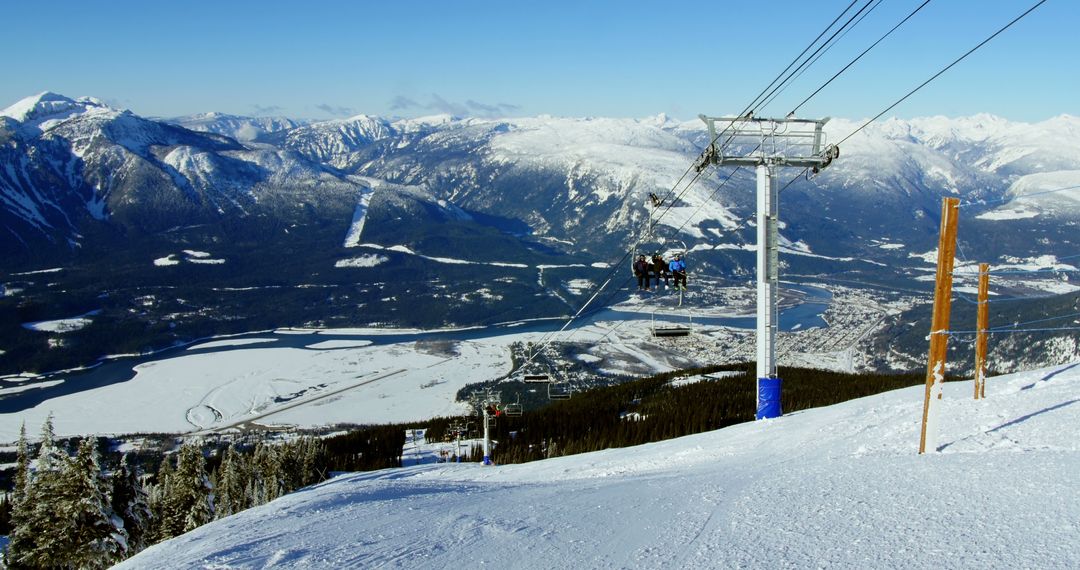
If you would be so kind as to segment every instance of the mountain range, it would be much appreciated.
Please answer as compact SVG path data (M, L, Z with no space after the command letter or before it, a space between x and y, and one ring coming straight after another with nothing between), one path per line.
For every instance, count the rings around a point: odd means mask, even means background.
M754 273L754 172L711 167L692 183L691 164L709 142L704 123L659 116L640 119L538 117L487 119L436 116L402 120L369 116L318 122L212 113L172 119L148 119L88 97L74 99L46 91L0 111L0 257L6 291L22 291L18 314L9 321L65 316L53 313L100 309L102 291L137 290L126 298L146 298L154 288L200 284L198 304L214 307L206 319L252 324L251 311L274 312L226 291L273 288L294 294L273 303L296 308L290 315L266 316L267 326L375 323L428 326L460 325L567 314L592 292L566 283L582 279L598 284L634 247L689 251L692 274L724 283L745 283ZM829 142L842 141L839 160L809 179L796 169L781 170L782 271L792 279L828 279L925 291L933 271L942 196L961 198L960 268L985 260L1001 268L1031 267L1075 270L1061 260L1076 252L1080 169L1080 118L1064 115L1031 125L986 115L957 118L934 117L873 123L836 119L825 125ZM1056 273L1049 282L1035 274L1004 277L994 285L1003 293L1059 293L1077 290ZM65 269L54 277L79 299L58 305L49 300L48 284L21 274L53 266ZM196 312L157 297L139 311L156 311L151 325L175 314L170 331ZM663 207L650 211L648 194L664 198ZM215 266L181 252L196 252L221 262ZM302 288L330 288L329 294L308 295ZM117 281L99 274L103 262Z

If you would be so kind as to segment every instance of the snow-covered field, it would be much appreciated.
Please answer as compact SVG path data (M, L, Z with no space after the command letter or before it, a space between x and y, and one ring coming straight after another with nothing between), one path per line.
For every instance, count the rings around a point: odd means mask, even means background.
M456 343L458 357L427 353L416 342L374 347L368 340L320 342L297 348L276 347L275 333L260 339L216 341L190 347L186 355L139 364L131 380L52 399L21 413L0 415L0 440L15 440L23 421L33 433L49 413L53 413L58 434L129 433L152 431L185 432L255 421L278 425L326 425L336 423L392 423L460 413L462 409L454 400L455 393L463 385L492 379L509 371L509 351L501 343L480 341ZM241 350L214 350L233 343L243 343Z
M917 456L923 387L913 387L832 406L658 443L517 465L433 464L345 475L206 526L145 551L118 568L445 568L449 567L542 568L738 568L742 567L915 568L1075 568L1080 555L1080 444L1075 426L1080 425L1080 363L990 379L985 400L973 401L970 381L946 384L937 452Z
M124 366L112 363L89 373L104 386L80 390L64 390L64 383L81 381L81 376L46 378L24 375L4 377L0 396L36 398L35 390L51 390L48 398L18 412L0 413L0 442L14 442L24 422L32 436L50 413L60 436L157 432L188 433L223 430L249 425L318 427L341 423L365 424L416 421L466 411L455 399L458 390L470 384L494 380L511 372L511 344L545 340L544 334L510 327L468 340L449 340L455 332L394 329L279 330L200 342L175 355ZM652 339L645 301L635 297L615 308L622 313L645 312L640 319L589 323L546 339L561 343L578 343L571 357L605 374L638 376L687 367L743 361L754 357L753 336L749 330L700 324L698 317L740 317L747 301L734 289L723 294L723 307L703 308L694 313L694 335L681 340ZM881 323L883 318L911 305L904 299L891 304L833 286L836 301L826 314L830 327L783 332L780 336L781 365L822 367L846 371L857 370L862 359L855 345ZM679 320L687 315L673 309L670 316ZM387 335L402 336L391 343L382 339ZM836 311L841 307L858 307L859 311ZM133 378L118 383L112 375Z
M184 355L136 364L133 379L50 399L18 413L0 414L0 441L15 441L24 422L31 434L52 414L58 435L121 434L145 432L194 432L225 429L243 424L321 426L343 423L371 424L421 420L444 415L456 415L468 410L455 400L457 391L466 385L496 379L511 371L510 344L538 340L541 334L515 333L468 341L424 342L420 330L415 341L376 345L364 338L389 333L378 329L322 331L338 339L317 341L300 346L277 346L284 336L316 332L283 330L253 338L216 340L190 346ZM5 395L55 386L58 382L41 382L4 389ZM585 329L574 334L578 341L600 337L600 329ZM394 334L407 334L411 331L395 330Z

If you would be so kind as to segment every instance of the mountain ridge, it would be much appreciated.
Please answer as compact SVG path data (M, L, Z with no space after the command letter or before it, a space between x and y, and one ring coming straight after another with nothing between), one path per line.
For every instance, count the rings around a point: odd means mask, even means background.
M308 299L288 322L262 322L258 326L353 326L380 322L408 326L467 326L504 320L558 316L584 302L586 287L560 292L566 279L592 285L630 275L614 265L631 250L689 251L694 280L702 284L736 284L753 275L755 264L755 176L749 169L711 168L690 184L683 177L708 140L704 125L659 115L640 119L533 117L510 119L459 118L447 115L402 119L367 116L300 124L219 114L195 116L197 131L110 108L91 98L74 99L46 92L6 108L0 130L0 227L11 239L0 241L0 258L10 273L59 266L86 269L116 265L117 272L148 287L184 287L182 269L163 270L155 262L183 250L215 252L226 264L198 270L210 285L237 289L247 279L260 285L356 287L328 298L326 307L315 310ZM996 267L1041 266L1067 272L1072 265L1057 263L1079 243L1080 193L1067 187L1080 185L1080 138L1072 140L1080 119L1064 115L1034 125L979 114L961 119L928 118L870 124L841 145L841 157L815 177L784 168L781 205L782 273L803 280L834 280L899 291L925 289L934 269L928 255L936 248L942 197L961 198L960 267L986 260ZM1055 294L1078 290L1068 281L1002 274L994 283L998 294ZM488 265L483 273L489 297L475 296L477 273L443 260L569 268L539 273ZM276 312L216 298L207 312L212 320L236 319L247 311ZM840 142L864 123L836 118L825 125L829 141ZM452 301L425 308L389 291L393 288ZM268 261L287 251L301 254L270 278ZM360 263L365 245L386 259L377 265ZM87 298L73 315L95 309L101 303ZM224 133L256 132L254 139L241 141ZM650 193L663 200L663 207L651 212ZM65 314L35 314L34 319L67 318Z

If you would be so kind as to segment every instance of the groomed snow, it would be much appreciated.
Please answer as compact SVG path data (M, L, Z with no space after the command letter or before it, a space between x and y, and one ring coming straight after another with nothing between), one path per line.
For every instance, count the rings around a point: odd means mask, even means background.
M1080 446L1075 427L1080 424L1080 363L988 380L987 400L973 401L971 381L945 384L937 452L916 455L924 387L917 386L832 406L649 445L584 454L519 465L435 464L344 475L152 547L117 568L448 568L452 567L543 568L1074 568L1080 557Z

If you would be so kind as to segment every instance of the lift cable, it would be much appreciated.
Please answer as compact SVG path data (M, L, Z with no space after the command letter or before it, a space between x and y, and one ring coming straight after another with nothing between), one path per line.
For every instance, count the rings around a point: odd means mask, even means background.
M962 202L957 206L961 207L980 205L988 205L1000 202L1002 203L1023 198L1071 190L1080 189L1080 185L1074 185L1065 187L1058 188L1034 192L1015 196L1011 198L1003 198L992 200L982 200Z
M844 37L856 27L880 5L885 0L877 0L863 7L861 14L857 13L839 30L805 62L799 68L785 85L774 92L761 104L761 108L767 107L811 67L836 45Z
M1047 1L1048 0L1040 0L1031 7L958 58L892 104L870 119L857 129L848 135L837 144L841 144L862 130L871 123L875 121L883 115L894 108L941 75L982 47Z
M539 342L540 348L528 359L526 363L532 362L542 349L551 343L554 335L564 332L585 310L596 299L599 294L611 281L615 274L633 253L632 249L621 257L620 261L613 265L597 290L575 314L571 316L563 326L557 331L545 334ZM859 0L853 0L789 65L747 106L739 116L746 116L759 101L775 84L777 88L786 84L792 78L790 73L787 78L783 77L804 55L814 47L817 43ZM672 187L661 199L661 204L676 191L678 187L692 170L705 159L709 150L719 139L727 128L716 134L702 153L680 177ZM664 211L654 221L650 219L647 231L651 232L676 201L687 192L700 177L705 169L701 168L674 200L670 201ZM845 23L841 30L849 26L854 19L872 4L874 0L870 0ZM724 143L721 148L726 147L731 140L731 136ZM738 170L737 169L724 181L724 185ZM714 195L723 184L713 191ZM822 45L814 53L822 50ZM640 243L640 235L635 244ZM833 37L840 31L834 32Z
M874 122L886 113L894 108L960 62L982 47L1047 1L1048 0L1040 0L1021 14L955 60L887 107L842 139L835 146L839 146ZM805 168L802 172L790 180L779 190L781 192L809 172L810 168Z
M854 5L858 3L858 0L853 0L808 46L767 86L759 93L743 111L740 116L754 109L757 104L764 98L766 93L777 84L786 73L801 60L804 55L814 47L817 43ZM782 81L780 85L784 85Z
M792 109L789 114L793 115L805 104L852 66L895 31L926 6L932 0L926 0L914 10L906 17L841 69L828 80Z

